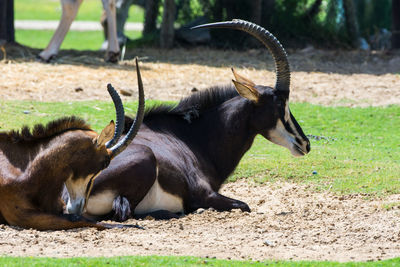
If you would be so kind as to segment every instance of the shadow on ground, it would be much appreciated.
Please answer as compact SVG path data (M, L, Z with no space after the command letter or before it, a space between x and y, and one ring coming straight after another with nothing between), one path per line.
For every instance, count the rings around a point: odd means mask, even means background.
M374 74L378 75L385 74L400 74L400 51L355 51L333 50L320 50L310 47L300 50L288 50L290 64L293 71L314 72L345 74ZM125 60L130 60L137 56L143 61L148 62L166 63L173 64L194 64L215 67L234 67L249 68L259 70L265 69L269 70L273 70L274 66L273 59L266 49L252 49L244 51L222 50L211 49L207 47L195 47L191 48L176 48L168 50L156 48L132 48L127 51L125 55ZM119 69L128 69L131 67L123 64L115 64L104 62L104 52L100 51L61 50L58 56L49 63L42 64L56 64L83 65L93 68L103 67ZM5 46L7 55L6 60L21 62L28 62L37 61L37 56L41 50L15 44L9 44ZM0 55L4 58L4 54L0 51Z

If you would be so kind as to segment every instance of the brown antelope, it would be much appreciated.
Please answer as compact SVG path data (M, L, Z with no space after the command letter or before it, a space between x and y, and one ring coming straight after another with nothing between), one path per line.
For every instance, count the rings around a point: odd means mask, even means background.
M40 53L38 57L43 61L48 62L55 56L56 56L63 41L72 23L76 16L80 6L83 0L61 0L62 10L62 14L61 19L57 28L51 40L45 50ZM107 22L107 36L108 44L106 56L106 61L117 63L118 59L120 50L117 38L116 21L116 15L115 0L102 0L103 7L105 11Z
M89 221L80 216L91 190L91 185L98 174L109 165L111 160L124 150L136 135L142 120L144 112L144 94L138 64L137 71L139 87L139 107L136 121L132 124L127 135L115 145L122 131L124 117L121 102L115 90L109 84L108 89L111 94L117 110L117 124L112 122L98 134L94 131L81 119L74 117L66 117L51 122L46 125L35 125L32 131L26 126L19 131L0 132L0 223L27 228L34 228L40 230L55 230L85 227L94 227L102 229L116 226ZM71 198L72 203L70 208L76 214L63 214L64 205L60 197L64 182Z
M124 220L130 216L130 212L136 216L145 216L149 213L158 218L178 217L175 213L189 213L199 208L213 208L219 211L227 211L233 209L250 210L249 206L244 202L221 195L218 191L223 183L234 170L245 153L250 149L255 137L259 134L275 144L285 147L295 156L305 156L310 150L310 142L289 109L290 69L285 50L274 36L262 27L242 20L235 20L226 22L198 26L236 29L249 33L261 41L272 54L275 62L277 76L275 86L257 85L249 79L234 72L233 86L225 87L214 87L194 94L180 101L177 105L163 104L147 111L137 138L99 176L94 183L92 192L88 200L86 214L94 216L113 215L116 220ZM133 122L127 119L126 128Z

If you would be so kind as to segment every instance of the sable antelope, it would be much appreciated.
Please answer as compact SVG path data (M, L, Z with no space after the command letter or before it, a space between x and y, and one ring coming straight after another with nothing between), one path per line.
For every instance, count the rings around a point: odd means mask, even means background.
M233 71L235 79L231 87L215 87L194 94L180 101L178 105L163 104L147 110L142 126L137 136L124 152L117 156L107 169L102 172L94 182L92 192L88 200L86 214L96 217L110 213L117 220L125 220L131 211L136 215L150 214L159 218L177 217L176 213L189 213L199 208L213 208L219 211L226 211L239 208L243 211L250 211L249 206L244 202L226 197L218 193L222 184L233 171L245 153L251 146L256 135L260 134L273 143L286 147L295 156L302 156L310 152L310 143L289 109L290 72L286 52L277 39L265 29L252 23L239 20L201 25L194 28L229 28L244 31L256 37L269 49L275 61L277 77L275 87L259 85ZM127 117L125 128L133 122Z
M83 0L61 0L62 10L62 14L61 19L57 28L51 40L45 50L44 50L39 54L39 58L44 61L48 62L55 56L56 56L63 41L71 25L77 14L79 8ZM117 38L116 21L116 15L115 0L102 0L103 8L104 8L107 20L107 35L108 45L106 55L106 61L114 63L118 61L120 50Z
M144 114L144 95L138 66L137 66L139 89L139 105L137 118L123 139L116 143L122 131L124 117L122 103L116 91L109 84L108 89L116 106L117 114L117 120L115 126L113 122L104 128L100 135L95 132L81 119L74 117L68 117L53 121L44 126L36 125L32 131L25 126L21 131L0 132L0 223L27 228L34 228L40 230L55 230L85 227L95 227L101 229L122 226L92 222L79 215L83 210L93 182L97 175L110 164L110 161L125 149L136 135ZM64 182L71 197L67 208L75 214L63 214L63 203L60 197Z

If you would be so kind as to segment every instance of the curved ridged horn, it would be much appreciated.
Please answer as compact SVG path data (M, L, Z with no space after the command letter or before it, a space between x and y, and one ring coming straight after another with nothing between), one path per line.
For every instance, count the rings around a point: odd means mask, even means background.
M144 93L143 85L140 73L140 71L138 63L138 59L137 58L135 59L136 63L137 77L138 81L139 101L136 117L133 123L125 137L117 143L114 147L110 148L112 152L112 157L114 157L124 150L131 142L136 135L139 129L144 117L145 104Z
M113 138L106 143L106 148L109 148L113 146L119 139L124 129L124 123L125 117L123 105L120 97L116 90L115 90L111 84L107 84L107 89L113 101L115 108L116 113L116 117L115 130Z
M290 89L290 69L288 61L286 52L280 43L275 36L265 29L260 26L250 22L237 19L231 20L233 21L219 22L199 25L190 29L207 28L228 28L240 30L248 33L255 37L263 43L268 49L274 58L276 71L276 82L275 89L289 93Z

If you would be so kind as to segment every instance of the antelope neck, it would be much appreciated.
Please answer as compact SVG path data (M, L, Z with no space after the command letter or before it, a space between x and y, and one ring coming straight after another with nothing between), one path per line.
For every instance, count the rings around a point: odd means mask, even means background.
M205 131L203 135L203 139L202 143L205 144L201 149L204 157L212 162L217 172L220 186L227 177L231 174L238 164L240 160L253 143L256 133L251 132L249 125L249 119L252 108L250 101L240 97L235 97L219 106L215 112L209 112L204 114L203 120L207 121L210 128Z

